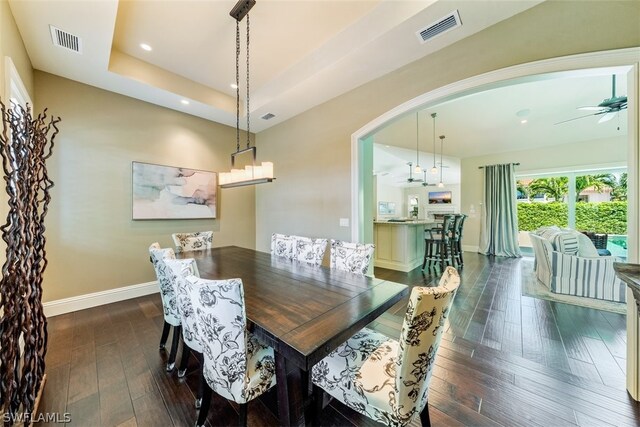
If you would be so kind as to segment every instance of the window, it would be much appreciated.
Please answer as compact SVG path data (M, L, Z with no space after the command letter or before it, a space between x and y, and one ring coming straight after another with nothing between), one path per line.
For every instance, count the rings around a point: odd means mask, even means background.
M517 177L517 190L518 214L520 237L520 246L526 251L531 246L528 233L542 226L552 226L567 227L577 230L609 235L607 249L614 255L624 259L627 257L627 201L627 175L626 168L589 170L550 175L533 175Z

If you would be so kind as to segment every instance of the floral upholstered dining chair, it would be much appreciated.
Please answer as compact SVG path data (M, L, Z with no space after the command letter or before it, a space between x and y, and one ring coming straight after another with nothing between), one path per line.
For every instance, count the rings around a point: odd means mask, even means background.
M166 367L166 371L172 371L175 366L175 359L179 342L181 323L181 318L178 311L175 290L170 278L170 271L164 261L168 259L175 259L175 254L172 248L161 249L159 243L155 242L149 246L150 259L153 265L157 278L163 307L164 323L159 348L164 351L170 329L173 327L172 345Z
M246 404L271 388L276 384L274 350L258 341L258 339L247 331L243 287L241 279L217 280L208 280L189 275L185 280L190 283L190 298L196 321L196 329L203 352L203 376L207 385L204 389L200 411L196 426L205 425L213 391L221 396L240 404L240 425L246 425Z
M292 260L295 256L296 244L296 236L274 233L271 238L271 254L281 258Z
M196 261L190 257L186 259L166 259L164 261L169 270L169 280L173 285L176 297L177 309L181 319L181 323L183 343L182 359L178 371L178 377L182 378L185 374L189 356L189 349L201 355L202 351L202 345L198 339L196 318L190 298L190 293L192 289L193 285L185 279L191 275L199 277Z
M322 408L323 390L356 411L384 424L392 426L404 426L419 416L423 426L430 426L428 407L428 388L438 348L453 299L460 282L459 275L453 267L447 267L437 287L416 287L412 290L400 336L398 341L366 328L362 330L340 346L312 368L312 377L317 418Z
M179 253L189 251L196 251L209 249L212 247L213 231L202 231L204 232L182 233L176 233L172 234L172 238L176 247L176 252Z
M372 244L364 244L347 242L331 239L331 249L330 264L331 268L361 274L366 274L374 252L375 246Z
M299 236L295 236L295 258L297 261L306 263L313 266L321 266L327 246L328 239L315 239Z

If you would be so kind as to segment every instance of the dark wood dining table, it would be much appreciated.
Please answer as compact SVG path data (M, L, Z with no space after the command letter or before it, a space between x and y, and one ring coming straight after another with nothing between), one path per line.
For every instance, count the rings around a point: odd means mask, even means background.
M304 402L308 373L317 362L408 294L409 289L406 285L328 268L323 266L317 267L273 256L268 253L232 246L179 254L179 258L195 258L201 278L216 280L234 278L241 278L243 282L246 314L254 334L275 349L278 406L280 425L304 424ZM300 370L301 384L287 384L287 372L296 368Z

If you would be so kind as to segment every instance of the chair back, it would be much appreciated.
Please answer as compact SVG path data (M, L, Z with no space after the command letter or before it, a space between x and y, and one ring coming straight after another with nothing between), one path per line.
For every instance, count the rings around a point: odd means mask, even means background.
M449 266L445 270L440 280L438 287L414 287L410 296L399 342L395 383L395 401L394 410L399 419L409 421L424 408L428 397L428 388L434 365L436 355L453 299L460 283L460 278L455 268Z
M182 233L176 233L172 234L172 238L176 247L176 252L179 253L187 251L193 251L206 250L212 248L213 231L202 231L204 232Z
M194 259L189 258L187 259L166 259L164 261L170 271L170 280L173 284L175 289L178 311L181 319L182 333L183 339L188 347L197 352L202 353L203 348L199 338L195 314L191 300L191 294L193 290L193 284L185 279L189 276L199 277L197 265Z
M291 260L294 259L295 252L296 248L296 240L295 236L273 233L271 240L271 254L279 257Z
M194 310L199 338L202 344L204 360L203 367L203 374L211 389L221 396L239 403L246 401L245 390L245 380L247 376L247 345L246 322L243 287L241 279L217 280L210 280L198 278L194 276L188 276L185 280L190 283L189 291L193 310Z
M442 230L442 237L444 240L448 240L454 236L454 228L455 220L456 216L447 214L443 216Z
M465 220L467 216L464 214L455 215L455 216L453 228L453 239L454 241L458 241L462 240L463 227Z
M375 245L371 244L366 244L346 242L332 239L331 244L330 265L331 269L341 270L359 274L366 274L374 252Z
M320 266L323 260L327 245L328 239L314 239L298 236L291 236L295 238L295 247L294 258L298 261L306 263L315 266Z
M172 248L161 249L159 244L156 242L149 246L150 259L153 265L157 278L160 290L161 298L163 306L164 320L172 326L177 326L181 324L181 319L177 307L176 295L174 289L173 284L169 277L171 273L164 260L169 259L175 259L175 254Z

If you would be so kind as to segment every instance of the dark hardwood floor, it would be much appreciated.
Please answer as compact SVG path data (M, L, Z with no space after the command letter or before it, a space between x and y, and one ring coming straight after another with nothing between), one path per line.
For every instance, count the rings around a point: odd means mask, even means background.
M629 397L625 389L626 323L623 315L522 296L521 285L525 280L533 280L530 261L514 259L493 259L466 252L462 281L437 358L429 396L431 420L434 426L527 426L531 425L550 426L640 426L640 406ZM198 387L194 358L185 381L164 370L167 354L157 350L162 324L162 310L159 294L135 299L59 316L49 319L49 347L46 370L48 378L39 411L47 413L70 413L73 426L191 426L195 424L194 391ZM322 426L378 425L334 401L322 412ZM440 277L436 272L422 272L418 269L406 274L376 267L376 277L416 286L434 286ZM369 326L394 338L398 337L406 305L404 299ZM248 425L277 426L277 419L269 410L275 397L273 393L249 404ZM208 421L211 426L237 424L237 407L214 395Z

